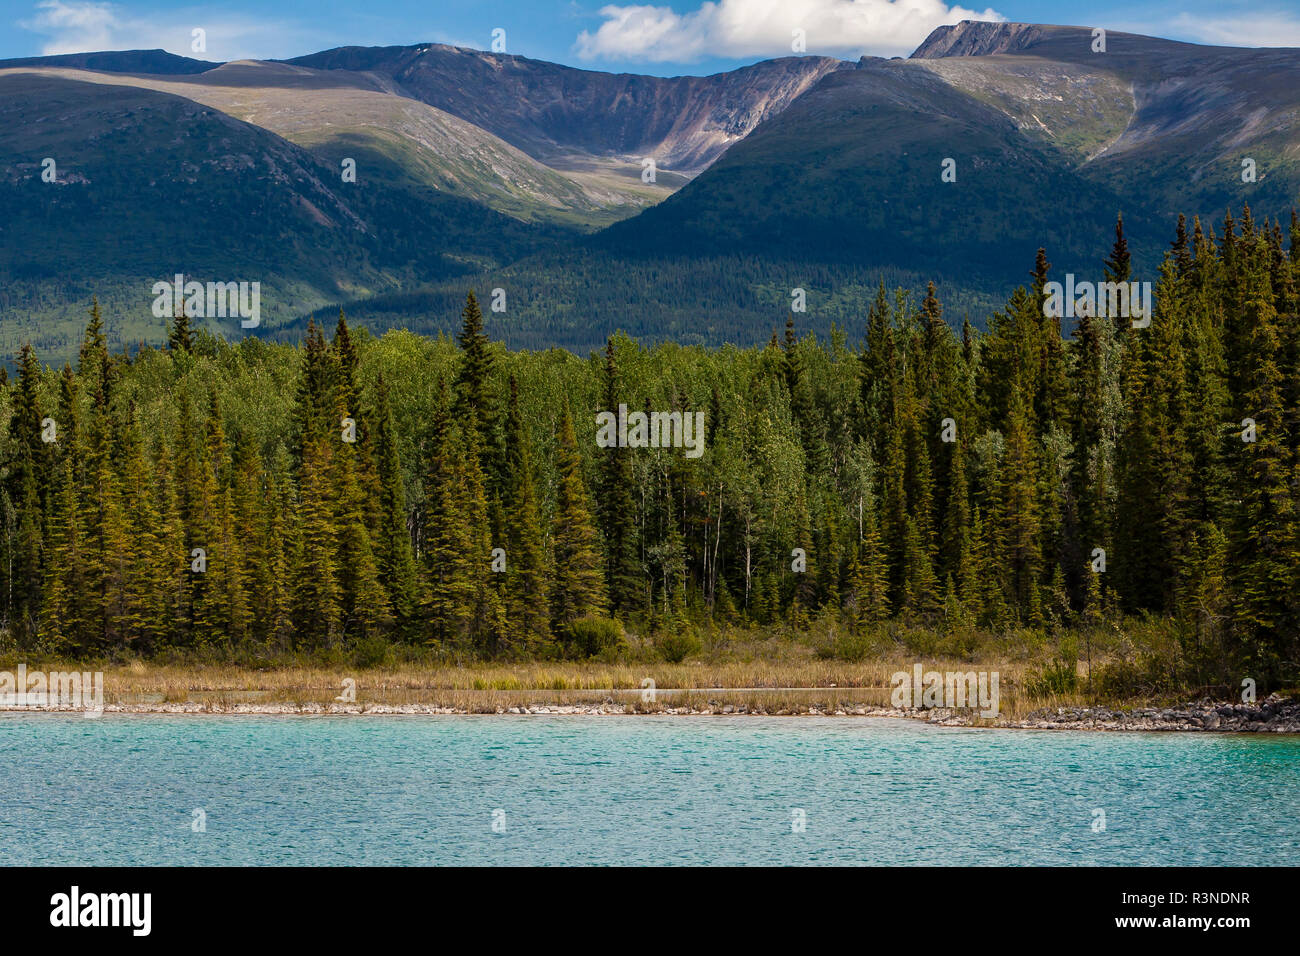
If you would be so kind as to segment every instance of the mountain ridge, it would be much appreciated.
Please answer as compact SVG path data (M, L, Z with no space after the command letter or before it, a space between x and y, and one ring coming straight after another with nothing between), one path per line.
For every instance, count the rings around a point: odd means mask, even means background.
M586 70L520 56L435 44L376 48L344 47L283 61L317 69L377 73L391 77L409 95L479 125L541 161L565 161L567 150L582 145L587 153L636 157L654 156L659 167L694 176L762 120L793 100L828 72L851 67L849 62L827 57L782 57L707 76L664 77ZM724 121L715 114L715 102L698 94L729 80L723 92L741 98ZM479 82L477 97L468 96L466 82ZM773 84L745 81L775 73ZM447 82L449 76L466 77L458 83Z
M138 308L141 284L196 244L216 278L267 276L268 335L295 335L304 317L344 307L382 328L450 329L465 289L509 288L511 311L488 322L514 346L586 349L618 326L645 339L760 341L788 314L790 289L806 289L812 331L859 323L880 279L918 290L935 279L954 319L969 313L977 326L1024 277L1039 245L1067 272L1094 269L1090 251L1107 242L1122 212L1138 270L1151 274L1177 214L1213 216L1249 201L1260 218L1284 216L1300 193L1300 50L1209 47L1113 31L1095 54L1090 27L969 21L936 29L906 58L783 57L704 77L617 74L438 44L328 50L287 60L208 63L151 50L0 61L0 213L0 233L16 237L0 260L0 346L47 321L42 341L59 355L75 347L74 316L97 290L113 307ZM239 227L246 209L276 210L285 228ZM156 322L122 319L131 336L158 340ZM57 155L60 177L50 192L37 163ZM94 90L94 111L76 110L68 89ZM356 182L339 178L348 158L356 163ZM237 225L191 233L212 218ZM1255 180L1242 178L1243 157L1259 168ZM146 135L139 115L161 117Z

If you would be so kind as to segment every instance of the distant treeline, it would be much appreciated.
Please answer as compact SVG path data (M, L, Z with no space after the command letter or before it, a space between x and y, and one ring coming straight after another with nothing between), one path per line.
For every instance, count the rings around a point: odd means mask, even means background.
M766 257L713 253L698 255L639 254L574 244L469 277L457 276L410 291L382 293L342 304L353 322L375 330L402 328L426 334L453 333L459 329L458 313L468 284L477 287L484 299L486 333L513 349L567 348L580 354L602 347L608 336L619 330L648 345L660 342L707 346L763 344L771 317L789 310L794 290L804 290L808 310L799 317L801 332L827 336L833 323L845 327L858 324L874 297L876 284L882 279L889 288L926 289L928 277L920 272L878 264L868 257L851 264L792 260L789 255ZM998 304L1008 285L956 269L936 286L950 316L969 316L978 327ZM302 340L307 318L266 330L263 336L282 343ZM340 304L313 311L310 317L319 324L334 325ZM488 291L498 288L506 294L507 309L500 313L490 311Z
M793 320L763 348L642 347L620 334L585 361L563 351L511 352L489 341L471 293L456 342L395 331L375 339L339 320L330 338L314 323L299 347L248 339L234 346L175 321L168 348L110 355L96 307L74 369L44 370L29 347L6 394L0 583L10 639L20 647L69 654L151 654L169 649L317 651L379 641L434 645L468 654L510 658L588 654L619 640L623 629L671 633L713 622L799 627L824 616L859 634L905 623L954 631L1089 628L1148 614L1174 627L1207 679L1247 673L1263 682L1295 679L1300 614L1300 225L1255 224L1248 209L1216 230L1182 221L1157 277L1150 325L1084 314L1067 337L1044 307L1052 276L1045 252L982 334L968 324L955 335L937 298L879 291L859 329L800 338ZM596 414L618 409L705 412L706 442L701 458L675 448L598 448ZM1134 280L1121 223L1111 252L1088 281Z

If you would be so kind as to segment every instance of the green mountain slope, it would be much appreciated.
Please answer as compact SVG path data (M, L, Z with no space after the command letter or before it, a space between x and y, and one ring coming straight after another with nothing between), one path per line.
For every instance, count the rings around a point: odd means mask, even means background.
M41 69L40 74L89 83L144 88L184 97L270 131L315 153L338 170L347 157L356 161L358 183L379 181L423 187L474 200L521 220L551 220L586 226L603 225L636 211L623 195L591 195L584 187L471 123L414 99L393 93L389 85L371 74L316 70L276 63L239 60L193 76L164 76L106 73L58 68ZM668 190L646 190L643 202L659 201Z
M784 58L709 77L656 78L578 70L524 58L437 45L329 50L291 61L212 64L147 50L0 63L0 349L32 337L53 359L71 354L92 292L101 293L116 341L159 340L163 331L148 311L152 283L180 271L206 279L263 281L264 334L293 338L308 318L340 307L373 328L452 329L466 288L506 290L508 310L487 316L493 333L515 346L592 348L619 327L647 340L762 342L789 315L792 289L804 289L808 308L796 321L824 335L834 323L857 330L879 281L920 290L935 279L951 321L982 321L1026 275L1041 244L1057 272L1100 278L1095 249L1106 248L1122 211L1140 278L1152 278L1177 212L1213 218L1249 202L1257 220L1287 216L1300 191L1300 50L1239 50L1111 33L1101 54L1087 28L967 22L939 29L907 60ZM44 157L57 158L59 182L40 181ZM339 177L343 159L357 159L357 183ZM641 182L644 159L655 158L657 182ZM1242 160L1254 162L1256 181L1242 182Z
M0 277L0 348L9 353L29 339L50 359L71 355L93 293L101 296L116 344L160 340L163 323L151 315L152 284L180 272L203 281L261 281L263 322L267 329L327 302L357 298L470 272L520 257L535 239L556 236L464 200L378 181L344 185L337 169L273 134L192 101L150 90L76 81L26 72L0 76ZM58 181L42 181L42 160L55 159Z
M1052 255L1083 257L1105 241L1125 200L1081 177L1054 147L1027 138L1003 112L904 61L864 60L858 69L829 76L781 116L761 126L688 187L658 207L606 230L599 238L604 248L628 255L634 248L663 258L731 250L772 261L807 259L856 268L865 277L884 267L913 271L990 293L1022 279L1038 245L1049 236ZM943 181L946 159L954 161L955 181Z
M1017 73L1026 79L1018 95L1001 97L1003 107L1020 122L1026 134L1069 150L1077 139L1076 160L1083 175L1151 206L1158 217L1181 213L1221 216L1225 207L1247 203L1274 215L1287 211L1300 195L1300 48L1249 49L1206 46L1109 31L1104 52L1094 52L1092 29L1079 27L965 22L937 29L908 62L933 71L975 96L997 97L996 84ZM1243 182L1243 159L1255 160L1256 181Z
M777 264L803 259L857 269L862 275L887 267L945 281L975 296L1000 296L1023 279L1039 244L1059 270L1090 276L1101 269L1091 251L1105 246L1122 212L1138 267L1151 274L1169 240L1167 223L1180 212L1219 219L1227 205L1253 204L1257 218L1286 216L1300 193L1300 50L1222 50L1112 32L1105 53L1092 53L1090 29L1012 24L965 23L938 31L910 60L863 59L856 70L831 73L785 111L763 123L691 184L660 205L604 231L595 240L606 252L670 261L683 256L708 256L723 250ZM1243 184L1240 173L1245 156L1256 159L1259 181ZM955 181L943 181L943 163L955 161Z

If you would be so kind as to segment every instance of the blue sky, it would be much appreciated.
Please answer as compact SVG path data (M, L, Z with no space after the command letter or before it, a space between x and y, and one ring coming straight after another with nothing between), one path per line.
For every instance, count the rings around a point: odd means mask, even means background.
M264 0L223 0L193 5L142 0L0 0L0 58L105 49L160 48L205 59L287 58L341 45L403 45L433 41L489 50L494 29L504 31L505 52L592 69L665 75L711 73L790 52L794 29L804 30L807 52L843 57L907 55L936 25L972 18L1100 26L1198 42L1246 46L1300 46L1300 10L1294 0L1180 0L1154 3L1004 0L947 3L941 0L634 0L625 3L577 0L321 0L271 3ZM194 29L205 30L206 52L191 52Z

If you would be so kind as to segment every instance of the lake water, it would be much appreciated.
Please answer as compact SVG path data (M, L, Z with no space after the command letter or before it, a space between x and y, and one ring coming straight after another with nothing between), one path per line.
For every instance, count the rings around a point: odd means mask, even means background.
M729 717L445 717L367 718L82 716L0 713L0 862L21 864L419 864L1300 864L1300 738L1260 735L997 731L938 728L903 720Z

